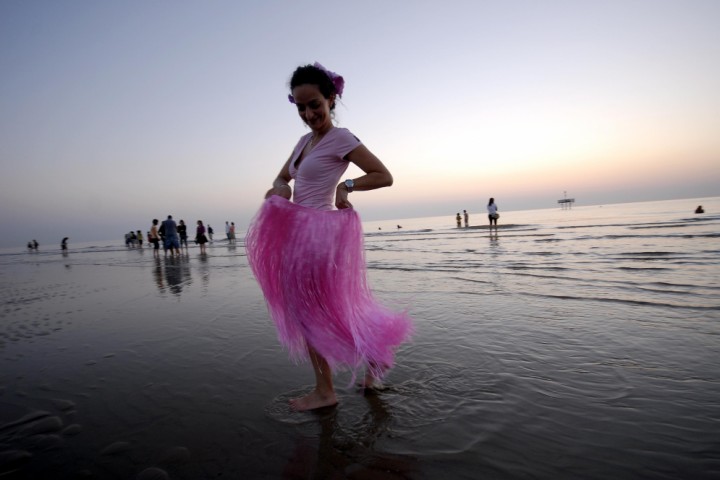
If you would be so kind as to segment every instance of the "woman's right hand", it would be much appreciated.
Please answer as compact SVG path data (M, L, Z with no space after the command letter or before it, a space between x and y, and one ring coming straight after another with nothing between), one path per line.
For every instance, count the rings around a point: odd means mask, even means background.
M266 199L274 195L280 196L290 201L292 195L292 191L290 185L284 185L279 187L274 187L267 191L265 198Z

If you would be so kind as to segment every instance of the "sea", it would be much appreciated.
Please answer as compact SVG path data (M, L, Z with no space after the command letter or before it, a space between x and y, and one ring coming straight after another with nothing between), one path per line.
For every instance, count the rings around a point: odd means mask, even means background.
M339 406L312 412L290 412L287 401L312 389L312 372L308 365L294 365L278 343L261 294L248 267L241 238L235 246L217 238L204 257L194 245L180 258L155 257L150 249L127 249L122 240L71 245L66 255L56 247L29 252L22 248L0 250L0 478L17 479L93 478L124 479L288 478L295 479L720 479L720 197L517 211L499 210L498 230L489 231L487 214L470 210L469 226L456 227L454 215L364 222L368 277L376 297L391 308L408 311L415 323L414 339L398 349L396 363L380 391L366 392L352 384L349 372L336 372ZM700 204L706 213L693 213Z

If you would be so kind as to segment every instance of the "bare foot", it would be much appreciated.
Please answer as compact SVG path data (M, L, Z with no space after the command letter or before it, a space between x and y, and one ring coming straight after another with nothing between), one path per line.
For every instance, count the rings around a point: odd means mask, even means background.
M371 374L367 373L362 384L357 385L362 388L367 392L374 391L381 391L385 389L385 388L379 379L378 379Z
M334 392L327 394L318 392L317 390L315 390L304 396L290 400L290 406L293 411L305 411L335 405L338 403Z
M362 386L366 389L372 389L381 390L383 387L380 379L375 376L370 369L368 369L365 376L364 381ZM380 371L383 376L389 368L389 365L382 364L380 367ZM373 368L378 364L372 364Z

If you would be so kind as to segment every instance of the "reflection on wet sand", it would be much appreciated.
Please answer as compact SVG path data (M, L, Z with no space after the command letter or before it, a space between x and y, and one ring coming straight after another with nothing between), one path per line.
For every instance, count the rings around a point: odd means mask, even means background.
M180 295L184 286L188 286L192 283L191 278L190 259L185 256L171 256L166 258L154 257L154 263L153 274L155 282L160 292L170 291L173 295Z
M209 286L210 267L208 260L208 254L201 254L199 258L199 271L203 290L206 294Z
M390 479L409 478L417 469L417 459L407 456L385 453L376 450L376 443L389 428L389 424L392 419L388 406L376 392L367 392L364 397L369 407L369 412L352 425L344 427L338 423L338 407L330 407L312 412L317 417L320 429L319 437L302 436L297 439L294 452L283 470L283 479L367 478L378 479Z

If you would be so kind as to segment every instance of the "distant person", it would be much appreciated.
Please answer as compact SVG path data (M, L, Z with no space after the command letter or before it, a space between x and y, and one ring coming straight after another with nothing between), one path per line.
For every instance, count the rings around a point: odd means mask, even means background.
M234 222L231 222L230 229L230 242L235 245L236 241L235 226Z
M137 230L136 235L138 243L139 248L143 248L143 244L144 238L142 233L141 230Z
M132 247L132 232L129 232L125 234L125 241L127 249Z
M465 210L463 210L464 221L464 225L466 228L469 227L469 215L467 211Z
M165 223L161 221L158 231L161 245L162 244L164 252L167 252L167 246L165 243Z
M459 229L462 225L462 218L459 212L456 215L456 224Z
M196 237L195 239L200 246L200 250L201 254L206 254L206 244L208 240L205 234L206 230L201 220L197 220Z
M208 224L207 229L207 234L209 238L209 242L213 243L213 234L214 232L212 227Z
M169 249L172 255L180 255L180 247L176 221L173 220L172 215L168 215L167 219L162 222L161 229L164 233L165 255Z
M700 205L696 208L695 213L696 214L700 214L704 213L704 209L703 209L702 205Z
M159 223L158 219L153 219L151 228L148 234L149 240L153 245L154 256L159 256L159 249L160 237L158 229L158 223Z
M493 224L497 234L497 220L499 216L497 205L495 203L494 198L490 198L487 207L489 223L489 227L492 232Z
M34 250L38 250L39 244L37 241L38 240L33 239L33 246Z
M179 237L179 243L181 252L184 246L185 252L189 251L187 241L188 236L187 235L187 226L182 218L177 225L177 229Z
M64 252L66 252L68 248L67 242L68 244L69 237L64 237L61 242L61 250Z
M130 231L130 235L131 243L133 248L137 247L137 237L135 232L134 231Z
M229 245L231 242L231 234L229 221L226 221L225 224L225 230L228 243Z
M28 250L33 250L33 245L32 241L29 241L27 245Z

